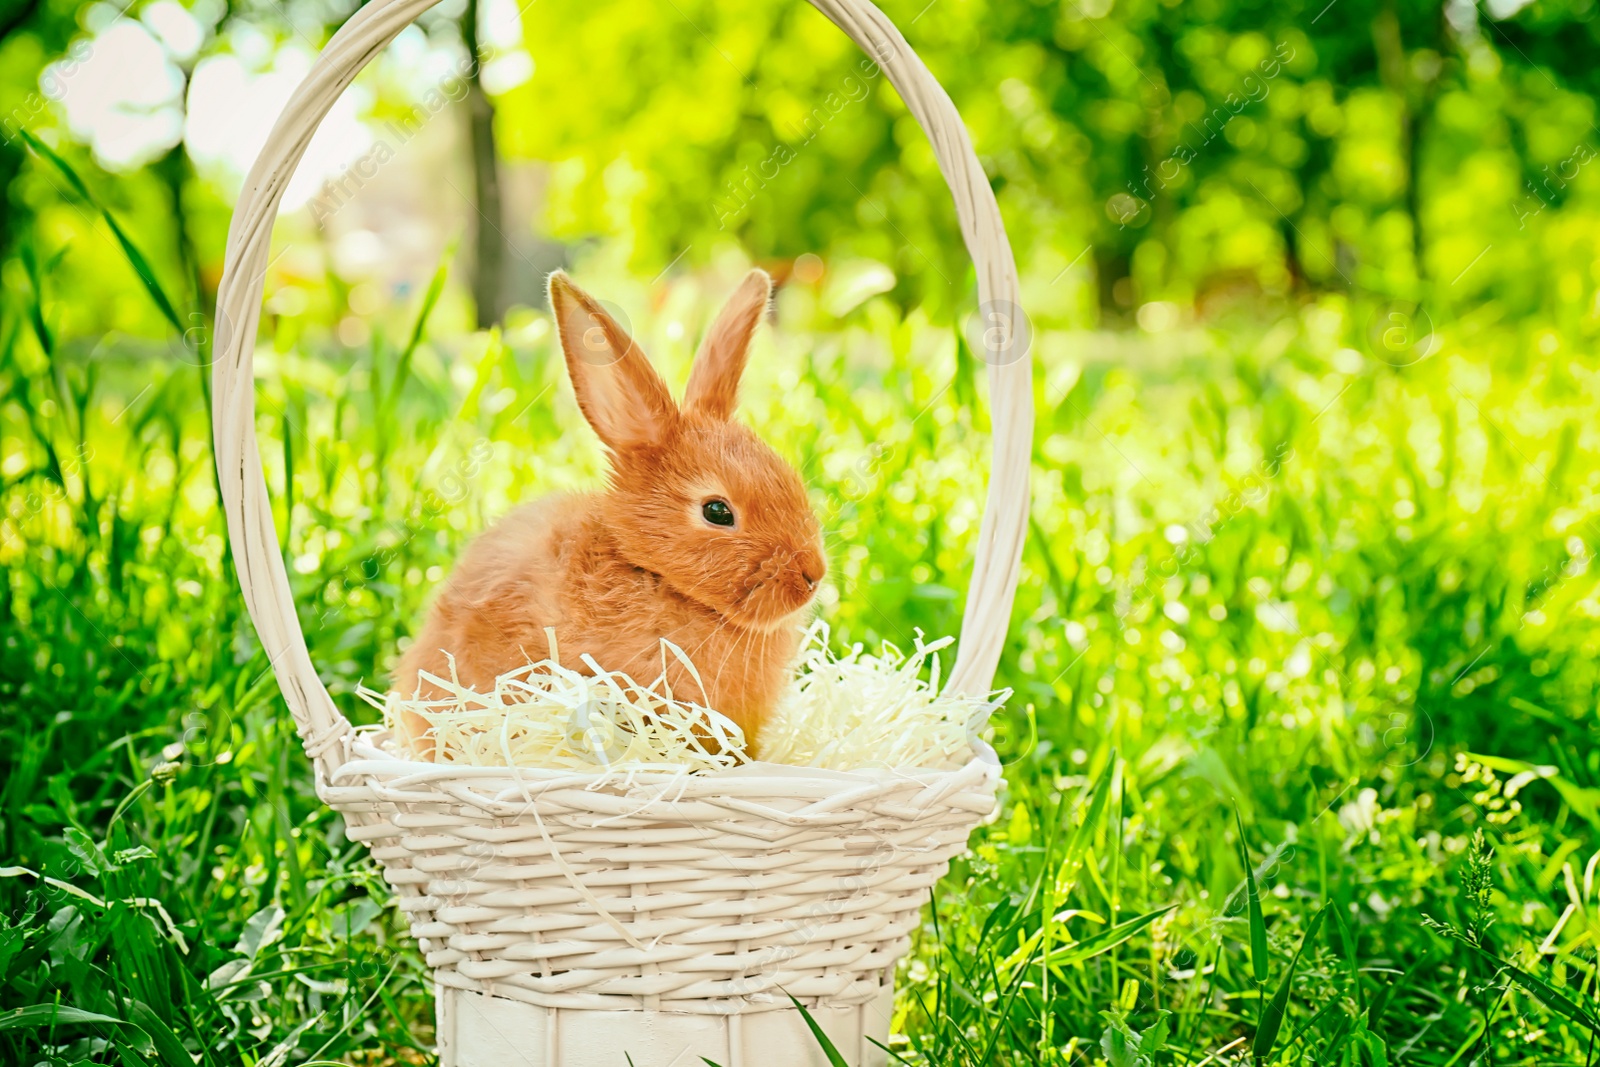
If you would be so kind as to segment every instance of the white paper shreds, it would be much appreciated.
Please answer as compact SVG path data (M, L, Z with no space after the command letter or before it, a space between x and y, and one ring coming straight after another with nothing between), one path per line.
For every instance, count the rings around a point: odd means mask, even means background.
M746 760L746 739L737 724L712 709L673 699L664 681L667 656L695 670L681 649L663 640L663 673L647 686L583 658L591 673L583 674L547 659L500 675L492 692L480 693L462 686L455 678L423 677L449 696L434 700L409 699L358 686L358 695L381 710L399 752L410 748L400 711L413 712L431 725L437 761L456 765L537 767L582 772L663 769L705 772L733 767ZM876 656L856 645L840 656L828 651L829 628L817 621L807 632L794 683L760 733L759 758L766 762L842 770L873 767L951 768L971 759L974 740L984 735L988 717L1010 693L983 698L941 694L939 652L953 642L950 638L925 643L919 633L910 655L886 643Z
M986 735L989 716L1010 694L1004 691L985 698L940 693L940 651L954 643L950 637L926 643L918 630L910 655L885 641L877 655L866 653L858 643L840 657L828 650L829 629L818 621L807 632L794 685L762 731L759 756L768 762L842 770L872 767L917 768L948 768L962 765L973 755L973 741Z

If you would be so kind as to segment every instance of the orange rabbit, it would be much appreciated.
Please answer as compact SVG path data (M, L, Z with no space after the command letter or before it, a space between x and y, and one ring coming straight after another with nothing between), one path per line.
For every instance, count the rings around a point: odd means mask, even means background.
M750 342L770 300L771 280L759 269L748 275L717 318L695 359L681 408L634 341L597 302L558 271L549 280L550 303L579 407L609 452L609 483L603 491L550 497L513 511L471 545L436 598L423 628L398 665L395 688L403 694L436 695L418 671L449 677L448 651L462 684L487 692L500 674L549 655L545 629L554 628L561 664L582 672L585 652L602 667L647 683L662 673L661 639L671 640L690 657L704 686L670 656L666 678L675 697L711 706L739 724L752 743L785 684L817 586L827 572L820 528L798 473L750 430L732 420ZM420 756L433 758L425 720L407 711L404 726Z

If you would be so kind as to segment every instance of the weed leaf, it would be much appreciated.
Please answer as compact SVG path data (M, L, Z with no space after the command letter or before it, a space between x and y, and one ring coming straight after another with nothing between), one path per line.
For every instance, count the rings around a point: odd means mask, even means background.
M12 1010L0 1015L0 1031L61 1025L86 1024L106 1024L125 1025L124 1020L111 1016L88 1011L65 1005L55 1004L38 1004Z

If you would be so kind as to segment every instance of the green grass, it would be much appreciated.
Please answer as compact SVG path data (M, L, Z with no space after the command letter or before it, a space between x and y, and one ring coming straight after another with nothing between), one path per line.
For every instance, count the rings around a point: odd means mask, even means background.
M1590 1064L1596 1062L1600 729L1596 716L1600 459L1593 422L1600 386L1584 326L1444 321L1444 351L1400 369L1362 355L1366 307L1333 296L1160 335L1040 329L1034 528L999 683L1016 692L995 731L1007 768L1003 809L941 886L902 972L894 1056L911 1064ZM49 266L63 249L39 246L16 272L0 330L0 704L0 1063L254 1064L428 1061L431 1007L422 960L401 934L377 870L312 794L309 773L225 562L200 373L126 339L71 336ZM594 479L600 457L575 416L544 321L529 315L503 336L454 336L420 325L437 292L382 313L374 341L353 351L330 344L315 312L266 334L258 429L304 627L325 681L350 716L365 718L354 684L381 678L442 570L469 535L516 499ZM873 642L955 632L976 535L985 434L981 377L958 361L951 331L874 299L837 321L795 287L747 388L749 416L803 467L829 530L836 593L824 609L841 639ZM714 295L680 284L637 332L677 378ZM615 281L617 302L646 309L642 285Z

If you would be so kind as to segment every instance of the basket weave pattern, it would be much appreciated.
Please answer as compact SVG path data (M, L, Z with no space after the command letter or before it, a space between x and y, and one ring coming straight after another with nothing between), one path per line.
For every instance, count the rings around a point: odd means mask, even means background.
M319 791L326 802L346 815L349 836L372 848L440 985L556 1008L619 1008L722 1014L790 1008L789 995L812 1004L853 1004L873 1000L889 985L932 886L964 847L971 828L993 810L998 764L978 759L957 771L914 774L811 772L789 776L765 774L595 776L525 772L510 780L503 768L428 768L397 760L357 737L352 756Z

